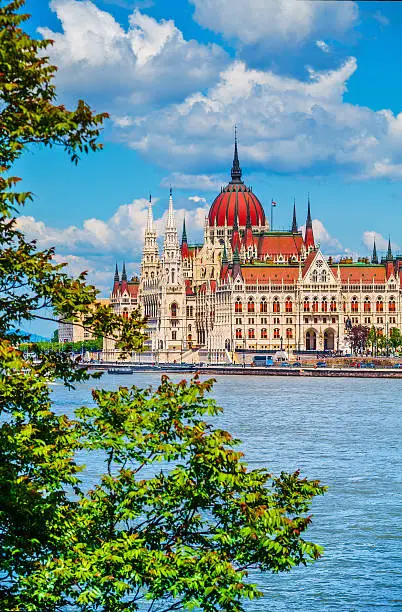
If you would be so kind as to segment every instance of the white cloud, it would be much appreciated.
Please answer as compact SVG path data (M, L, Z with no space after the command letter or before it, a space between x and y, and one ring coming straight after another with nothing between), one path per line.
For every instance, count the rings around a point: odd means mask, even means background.
M39 28L39 32L45 37L54 40L54 46L47 52L58 67L57 80L62 92L78 92L94 97L102 93L102 102L109 97L108 109L112 100L115 114L128 107L181 98L198 88L203 88L217 78L219 71L227 62L227 53L216 44L203 45L194 40L186 41L172 20L156 20L137 9L130 15L128 30L123 29L109 12L102 10L89 0L52 0L50 6L61 22L63 32L55 32L47 28Z
M224 176L200 174L197 175L193 174L187 174L178 172L174 172L170 175L162 179L161 184L162 187L168 187L172 184L175 188L186 189L195 189L205 191L211 191L216 192L225 182L227 177Z
M324 52L327 53L330 51L328 44L325 41L321 40L316 40L315 45Z
M173 169L182 168L187 173L175 172L181 186L203 188L192 184L187 175L200 167L215 168L228 167L232 154L233 124L239 124L240 162L247 169L272 170L280 172L296 172L313 168L317 173L328 172L341 168L360 178L399 177L401 173L402 127L402 113L395 116L389 109L375 112L368 108L347 103L343 100L348 81L357 69L356 58L350 57L337 69L319 72L310 68L308 81L285 77L268 70L249 69L243 61L235 61L221 73L220 81L205 93L191 94L183 102L140 116L133 131L130 127L123 133L129 144L151 160Z
M190 196L188 199L191 201L198 203L203 202L201 203L206 203L206 199L203 197L195 195L196 196Z
M289 46L295 46L312 37L323 35L335 38L341 35L358 21L358 5L354 2L315 2L308 0L237 0L190 0L195 7L195 19L199 24L216 32L223 34L226 38L239 40L243 45L254 45L259 44L266 48L277 47L285 43Z
M374 240L375 240L377 251L386 251L388 248L388 239L384 238L380 233L370 230L371 231L365 231L362 238L363 242L370 251L371 252L373 248ZM391 247L393 251L398 251L401 249L397 243L391 242Z

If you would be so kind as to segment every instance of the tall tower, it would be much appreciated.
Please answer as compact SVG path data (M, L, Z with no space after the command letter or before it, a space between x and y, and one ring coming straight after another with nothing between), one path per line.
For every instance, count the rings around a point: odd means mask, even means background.
M313 229L310 208L310 199L308 196L308 209L306 222L305 239L305 246L307 251L311 251L310 250L315 248Z
M141 265L141 281L143 282L149 279L156 279L158 276L160 265L160 260L157 242L157 234L153 226L152 198L150 194L149 198L147 214L147 221L144 236L144 244Z
M170 188L169 203L167 219L165 230L162 260L163 266L163 275L165 279L165 284L175 286L183 284L182 283L181 250L179 243L177 227L176 226L173 205L172 188Z

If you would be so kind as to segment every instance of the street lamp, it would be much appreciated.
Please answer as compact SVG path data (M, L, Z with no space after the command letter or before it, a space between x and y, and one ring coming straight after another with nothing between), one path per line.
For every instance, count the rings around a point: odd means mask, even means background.
M280 340L280 344L281 342L280 349L282 352L283 348L283 338L281 335Z

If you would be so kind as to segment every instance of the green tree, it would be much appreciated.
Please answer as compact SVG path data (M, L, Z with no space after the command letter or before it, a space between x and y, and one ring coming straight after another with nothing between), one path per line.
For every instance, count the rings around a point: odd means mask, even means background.
M367 326L359 325L354 325L348 332L348 340L352 350L353 354L361 354L365 351L367 344L370 330Z
M53 333L52 338L52 342L57 343L59 342L59 333L57 328Z
M389 344L395 352L396 351L402 346L402 336L400 330L397 328L392 328L389 335Z
M139 349L143 345L145 321L136 312L129 321L114 315L109 308L94 304L97 290L85 282L85 273L74 279L53 261L53 249L41 251L17 229L16 216L32 195L15 190L19 179L12 176L12 167L25 148L33 145L62 146L75 163L84 152L96 151L104 114L95 115L82 100L73 112L55 103L54 70L44 53L49 42L32 40L21 28L28 17L20 12L24 0L0 1L0 416L0 598L2 610L21 612L57 612L70 605L78 612L136 610L142 601L150 612L159 601L165 610L189 609L241 611L243 599L258 595L258 590L247 581L247 571L255 567L265 571L285 571L318 558L321 548L302 537L311 519L308 512L312 498L325 490L317 481L307 481L297 473L273 477L262 470L248 470L230 435L207 424L204 415L214 416L220 410L205 396L213 383L194 381L177 385L164 378L157 391L122 388L115 392L93 391L95 407L78 409L74 420L54 411L47 381L58 378L71 388L90 374L74 367L66 352L37 350L40 361L36 366L18 350L18 326L29 320L48 317L56 321L78 320L85 312L85 324L96 337L107 335L116 338L123 352ZM76 457L104 458L105 472L90 491L85 490L85 468Z

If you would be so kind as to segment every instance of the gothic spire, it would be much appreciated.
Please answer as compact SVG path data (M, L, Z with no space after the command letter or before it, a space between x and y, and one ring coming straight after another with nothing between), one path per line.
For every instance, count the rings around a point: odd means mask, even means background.
M378 258L375 239L374 237L373 249L371 261L371 263L376 264L378 264Z
M294 198L293 216L292 227L291 229L292 233L297 233L298 229L296 215L296 209L295 200Z
M306 222L305 237L305 241L304 239L306 249L313 249L315 248L315 244L313 230L311 214L310 207L310 199L308 195L308 209Z
M175 228L175 223L173 206L172 187L170 187L169 201L168 214L167 218L166 227L170 229Z
M119 283L119 275L117 263L116 261L115 272L114 279L114 283Z
M242 183L241 176L242 178L242 172L240 167L238 155L237 140L237 129L235 125L235 135L234 154L233 163L231 171L231 179L232 177L231 183Z
M181 245L187 244L187 240L186 227L185 218L184 216L183 221L182 238Z
M228 264L228 259L227 254L226 245L224 242L224 245L222 257L222 264Z
M146 231L148 232L152 232L153 230L153 222L152 203L152 198L150 193L149 199L147 215L147 220Z
M308 228L312 228L312 222L310 208L310 199L308 195L308 209L306 225L306 229Z
M125 262L123 262L122 275L122 282L127 282L127 275L126 271Z
M393 261L393 257L392 253L390 237L389 236L388 247L387 255L386 257L386 261Z

